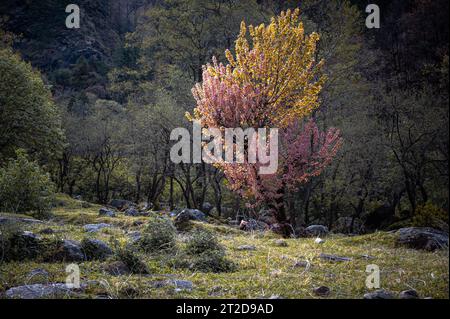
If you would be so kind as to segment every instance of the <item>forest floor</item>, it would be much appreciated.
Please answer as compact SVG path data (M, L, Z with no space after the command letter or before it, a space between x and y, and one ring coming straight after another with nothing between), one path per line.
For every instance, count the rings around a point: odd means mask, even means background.
M214 232L226 250L226 256L236 264L236 271L224 273L207 273L175 268L168 265L166 256L141 255L150 270L150 275L130 275L114 276L104 272L104 265L111 260L82 262L78 263L81 275L81 282L96 281L102 284L88 286L77 298L262 298L363 298L363 294L374 291L366 287L366 267L371 264L377 265L381 271L380 286L397 296L402 290L415 289L421 298L449 298L449 260L448 249L431 252L409 249L396 246L395 233L378 232L360 236L328 235L322 244L315 243L315 238L284 239L287 246L280 248L277 236L272 233L249 233L227 226L203 222L194 222L196 228L206 228ZM121 214L113 218L97 216L100 206L94 205L84 209L76 200L62 202L53 210L53 219L42 224L27 224L23 228L37 234L44 228L52 228L56 233L38 236L47 237L55 236L79 241L86 237L100 239L107 243L113 239L123 243L129 241L128 232L141 231L145 226L146 217L131 217ZM47 263L27 261L23 262L0 262L0 298L5 298L4 292L12 287L35 283L66 282L66 267L69 263ZM192 289L176 289L172 286L154 284L169 279L177 279L192 282ZM87 233L82 226L90 223L107 223L113 226L94 233ZM322 254L331 254L352 259L348 261L331 261L318 257ZM327 286L330 290L328 297L319 297L313 292L317 286ZM37 269L43 269L49 274L45 279L38 276L30 277L30 272ZM179 234L177 239L179 247L183 245L188 234ZM253 245L255 250L238 250L240 245Z

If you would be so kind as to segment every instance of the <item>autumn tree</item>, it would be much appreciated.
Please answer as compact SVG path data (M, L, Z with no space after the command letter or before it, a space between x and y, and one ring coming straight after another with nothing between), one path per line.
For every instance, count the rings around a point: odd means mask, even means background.
M203 82L194 86L193 93L198 105L194 110L193 119L198 120L207 128L276 128L280 129L279 160L278 171L274 174L258 174L260 163L249 163L248 156L244 156L244 163L232 163L220 162L216 165L224 171L231 188L241 195L252 199L254 204L265 204L271 209L277 221L277 230L285 235L290 234L285 199L287 193L313 176L318 175L331 160L341 144L338 130L332 129L321 133L313 120L308 118L319 105L319 97L325 78L321 71L324 61L316 61L316 49L319 38L317 33L305 34L303 24L299 18L300 11L296 10L288 10L272 20L270 25L248 26L251 43L247 39L247 25L242 21L240 33L236 41L235 56L230 51L226 51L228 65L223 65L215 60L203 68Z

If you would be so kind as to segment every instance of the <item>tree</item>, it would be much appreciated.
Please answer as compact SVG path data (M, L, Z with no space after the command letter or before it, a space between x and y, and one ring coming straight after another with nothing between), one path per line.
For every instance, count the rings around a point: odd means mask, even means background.
M63 134L61 127L59 112L52 100L51 94L37 71L33 70L30 64L25 62L9 48L0 49L0 161L15 155L15 149L21 148L40 159L54 157L60 151L63 144Z
M225 51L229 63L225 66L215 60L203 69L203 83L195 85L193 93L197 103L193 118L209 128L277 128L281 129L279 157L280 164L276 173L264 175L258 174L259 164L248 163L248 156L244 156L244 163L229 163L221 162L217 164L224 172L232 189L244 196L252 198L256 204L266 204L274 213L282 233L286 235L290 232L287 222L286 201L287 192L306 182L310 177L318 175L334 156L342 143L337 129L331 129L326 132L320 132L313 120L306 120L319 105L319 93L325 80L320 70L324 62L315 60L316 45L319 39L319 34L305 35L303 26L299 18L300 11L296 10L288 10L272 20L269 25L249 26L249 31L253 46L247 41L247 26L242 21L241 30L236 42L235 53L236 59L230 51Z

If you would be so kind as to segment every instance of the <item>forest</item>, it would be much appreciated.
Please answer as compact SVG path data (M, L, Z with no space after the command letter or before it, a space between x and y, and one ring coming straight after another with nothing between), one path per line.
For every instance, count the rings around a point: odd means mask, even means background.
M354 284L350 278L358 268L364 277L367 263L358 257L385 254L373 263L383 266L390 281L384 285L394 294L415 286L421 297L448 298L449 122L449 2L445 0L414 0L372 1L380 7L380 28L366 27L366 6L373 2L361 0L246 0L79 0L79 28L66 28L68 0L27 1L11 0L0 3L0 296L24 297L15 288L33 267L30 262L42 263L47 278L59 283L66 276L60 262L101 260L102 273L120 282L118 273L178 273L231 273L242 279L255 276L261 266L268 275L245 287L225 282L226 276L211 288L216 277L194 277L193 283L186 280L161 280L162 289L146 293L140 278L123 288L87 287L87 296L173 298L172 283L181 297L256 298L265 287L270 296L292 298L317 297L356 298L369 292L363 281ZM197 120L206 128L278 129L277 170L267 175L257 173L262 165L246 159L239 163L195 161L174 161L171 151L178 140L172 132L178 127L194 133ZM273 266L264 262L266 245L293 254L295 268L318 266L320 274L307 273L308 279L294 287L282 288L292 279L279 251ZM397 281L392 269L407 268L406 283ZM251 155L250 136L241 136L244 155ZM325 284L328 272L338 276L346 271L350 273L334 283ZM44 298L49 289L39 280L34 284ZM81 258L74 256L70 241L81 247ZM404 254L404 266L399 266L393 256ZM74 293L64 288L51 288L51 293ZM372 293L379 299L391 292L378 290ZM356 265L344 270L347 256ZM195 133L188 140L195 151ZM433 270L438 279L424 278ZM242 254L254 254L246 261ZM95 240L84 235L93 232ZM319 267L331 261L328 269ZM97 280L99 273L89 270ZM412 270L420 262L421 270ZM235 159L241 155L236 147Z

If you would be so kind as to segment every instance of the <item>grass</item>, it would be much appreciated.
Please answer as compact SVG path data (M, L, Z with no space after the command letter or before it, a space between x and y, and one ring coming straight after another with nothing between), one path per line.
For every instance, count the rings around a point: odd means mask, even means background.
M195 223L193 228L206 228L216 234L221 244L225 246L227 257L237 264L237 270L230 273L205 273L170 267L167 258L176 258L176 252L168 256L141 255L151 274L147 275L127 275L115 277L103 272L103 265L108 261L93 261L80 263L81 281L97 280L103 283L88 288L84 297L94 298L98 295L107 295L116 298L267 298L276 294L284 298L320 298L313 294L313 288L324 285L331 289L331 294L326 298L362 298L365 292L371 292L365 285L367 264L376 264L381 272L381 288L397 294L402 290L415 289L421 297L443 298L448 299L449 279L448 263L449 259L448 250L432 252L419 251L395 246L395 234L383 232L360 236L350 237L335 235L325 238L325 243L318 245L311 238L287 239L288 247L279 247L274 244L276 235L269 233L257 234L245 233L227 226L202 223ZM100 206L92 205L84 209L71 199L68 203L54 208L52 220L43 224L24 225L25 229L35 232L50 227L56 230L55 234L40 236L45 237L57 236L61 238L80 240L87 236L109 242L114 239L124 244L128 242L127 231L144 230L146 217L129 217L122 214L115 218L97 217ZM7 288L46 279L40 278L28 278L28 274L32 269L41 268L48 270L50 282L64 282L66 277L65 268L67 264L59 263L12 262L0 264L0 297ZM189 280L193 282L195 288L191 291L175 291L172 285L156 288L153 283L171 278ZM100 222L111 223L113 227L103 229L97 233L87 234L82 228L83 224ZM348 262L331 262L318 258L321 253L333 254L353 258ZM238 245L256 245L255 251L245 251L237 250ZM177 239L179 247L183 247L187 234L180 234ZM307 261L310 267L293 267L297 261ZM145 223L140 225L136 221Z

